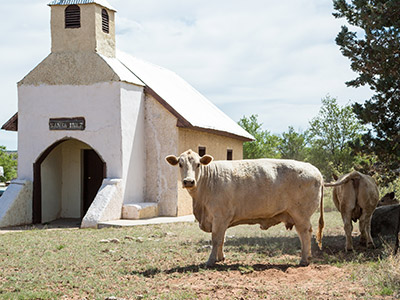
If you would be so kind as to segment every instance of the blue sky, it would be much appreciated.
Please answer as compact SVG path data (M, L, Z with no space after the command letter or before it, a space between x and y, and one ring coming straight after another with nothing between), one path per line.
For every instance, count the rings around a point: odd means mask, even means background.
M288 125L304 132L309 122L318 113L322 98L328 95L337 98L341 105L356 102L364 102L371 94L368 88L355 89L346 87L344 82L352 79L357 75L350 70L350 63L340 52L334 41L344 21L335 19L332 15L332 0L293 0L277 1L255 0L221 0L217 1L201 0L109 0L110 4L118 10L116 19L117 47L122 51L174 71L186 80L234 120L238 121L241 117L256 114L264 129L277 134L287 131ZM46 4L51 1L19 0L1 3L3 15L0 21L3 35L0 51L0 125L4 124L17 110L17 83L50 53L50 9ZM17 134L0 130L0 144L11 150L17 149Z

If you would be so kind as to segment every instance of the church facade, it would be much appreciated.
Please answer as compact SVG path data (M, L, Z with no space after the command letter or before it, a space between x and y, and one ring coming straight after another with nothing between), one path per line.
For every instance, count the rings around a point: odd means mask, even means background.
M243 142L253 140L251 136L185 81L173 72L141 60L116 49L115 34L115 9L105 0L55 0L49 3L51 10L51 53L18 83L18 112L1 128L18 132L18 178L12 182L2 197L0 205L0 227L24 224L49 222L61 218L81 218L81 227L96 227L99 222L124 218L133 219L160 216L178 216L192 213L191 200L187 192L180 187L178 171L167 164L164 159L168 154L178 154L190 148L202 154L210 154L216 159L241 159Z

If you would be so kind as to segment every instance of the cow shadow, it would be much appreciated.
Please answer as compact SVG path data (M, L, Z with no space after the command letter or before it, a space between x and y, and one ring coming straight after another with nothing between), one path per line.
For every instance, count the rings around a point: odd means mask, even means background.
M207 267L205 263L195 264L163 270L158 268L153 268L142 271L133 271L129 273L132 275L137 275L146 277L151 278L159 274L174 274L178 273L182 274L187 273L197 273L202 272L206 270L212 270L220 272L235 271L239 271L242 273L259 272L272 269L281 271L285 272L288 268L297 267L301 267L297 265L287 264L255 264L251 265L238 263L219 263L212 267Z
M345 251L345 235L332 235L330 236L324 236L322 242L322 249L319 248L314 238L312 241L312 249L313 263L328 264L335 262L339 263L342 262L356 261L361 262L375 261L379 258L388 254L394 247L394 240L390 239L374 238L375 248L368 248L360 244L360 236L353 237L353 243L354 251ZM226 253L238 251L250 254L253 253L258 253L270 258L277 257L284 255L300 255L301 249L300 239L296 236L291 237L269 237L265 238L259 237L241 237L233 239L229 239L224 243Z
M285 272L289 268L302 268L298 265L301 249L300 242L298 237L237 237L227 239L224 245L225 255L227 259L224 263L218 263L211 268L207 268L204 263L176 267L164 270L156 268L153 268L142 271L134 271L130 274L148 277L153 277L158 274L191 273L197 273L209 269L220 272L233 271L238 271L242 273L260 272L272 269ZM375 261L387 254L387 247L382 247L383 242L375 238L374 243L379 246L371 250L361 245L358 237L353 237L354 251L345 251L345 237L341 235L335 235L331 236L324 236L322 249L320 250L314 239L312 242L312 253L313 257L311 263L319 265L329 265L347 262L355 262L362 263ZM260 254L265 257L265 263L258 263L251 264L247 263L229 262L229 255L236 252L248 254ZM194 248L199 252L209 253L211 249L209 240L200 240ZM279 261L281 256L292 255L296 256L296 262L292 263L275 263L270 261Z

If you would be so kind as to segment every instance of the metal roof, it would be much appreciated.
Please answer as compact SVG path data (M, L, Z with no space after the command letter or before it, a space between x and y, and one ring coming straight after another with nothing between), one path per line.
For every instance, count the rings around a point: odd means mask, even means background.
M49 6L58 5L71 5L86 4L90 4L94 3L114 11L116 11L108 2L107 0L53 0L48 4Z
M112 58L99 54L102 58L113 70L118 76L120 80L126 82L134 84L140 86L145 86L145 84L139 79L125 66L116 58Z
M191 127L206 131L210 130L220 134L226 134L235 136L245 140L254 140L254 137L246 131L211 102L175 73L163 68L144 61L117 50L117 59L158 96L165 102L167 106L173 110L178 118L187 125L182 127Z

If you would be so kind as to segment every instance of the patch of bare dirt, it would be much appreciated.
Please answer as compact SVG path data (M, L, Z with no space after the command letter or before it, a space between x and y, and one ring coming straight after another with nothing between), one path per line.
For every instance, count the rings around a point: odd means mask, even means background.
M188 274L182 277L168 280L168 284L171 289L177 288L183 290L193 291L199 299L361 299L359 298L367 299L368 297L362 285L352 281L351 276L347 270L333 266L325 265L311 265L307 267L295 267L287 265L254 265L251 270L231 270L224 272L218 271L205 274L199 273Z

